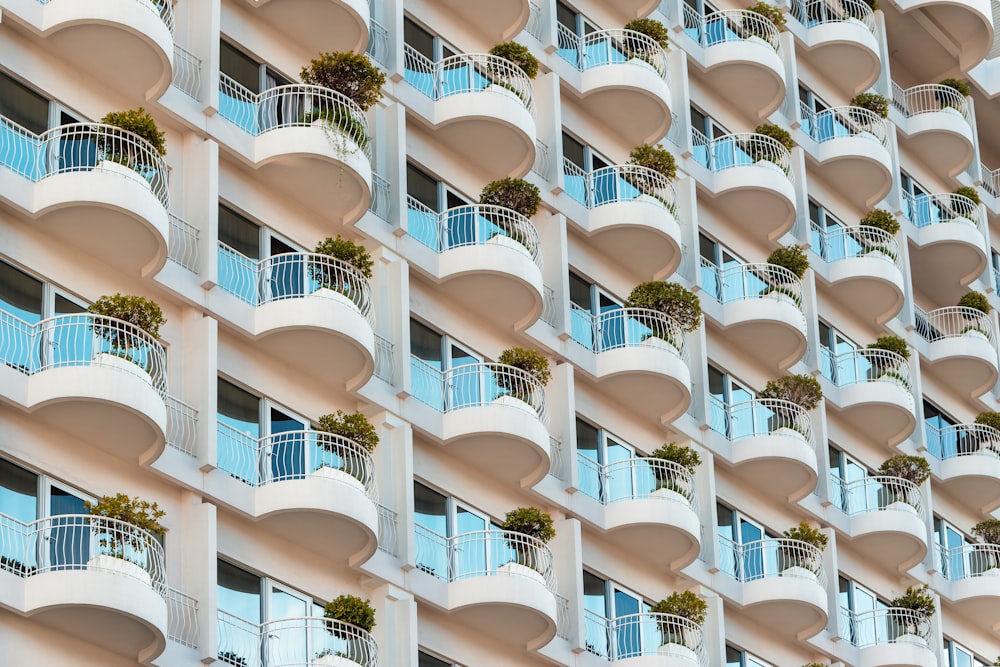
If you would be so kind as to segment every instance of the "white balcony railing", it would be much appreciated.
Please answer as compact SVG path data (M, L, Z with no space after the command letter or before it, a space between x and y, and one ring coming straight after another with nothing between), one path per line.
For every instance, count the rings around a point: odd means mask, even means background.
M637 201L651 204L663 208L676 216L676 192L672 182L654 170L643 166L630 164L610 166L589 172L583 170L565 157L563 161L564 187L567 194L587 208L593 208L608 204Z
M962 195L946 193L936 194L924 194L916 196L904 191L903 196L903 215L917 227L921 228L937 224L949 223L970 225L976 228L981 234L985 235L985 215L984 210L970 199Z
M781 55L781 49L778 30L772 22L760 14L742 9L733 9L721 10L702 15L696 9L685 3L683 7L683 30L702 47L710 47L718 44L753 40L767 45L777 53Z
M898 244L895 236L880 228L867 226L844 227L840 226L823 229L812 221L810 225L812 245L812 250L822 257L826 262L831 263L845 259L868 257L881 259L890 262L902 271L902 266Z
M201 90L202 64L200 59L189 51L174 43L174 67L171 84L197 101Z
M749 437L770 436L796 437L802 440L815 450L815 438L808 413L796 404L781 399L755 399L729 405L713 396L710 400L710 428L731 441L735 441Z
M191 271L197 273L199 266L199 229L171 213L168 216L169 231L168 246L168 258Z
M790 12L791 16L804 26L808 28L819 25L849 21L861 22L871 33L876 34L876 24L874 14L869 4L861 0L792 0Z
M536 39L540 41L543 39L544 19L541 7L535 0L529 0L529 18L525 30Z
M197 456L197 428L198 412L195 408L172 396L168 396L166 401L167 413L167 424L166 445L182 452L190 456Z
M1000 545L985 543L959 545L955 547L949 548L941 544L937 544L937 562L943 576L948 579L954 581L979 577L1000 575Z
M827 585L827 574L823 564L822 551L808 543L788 538L768 538L740 544L722 535L718 536L720 569L731 576L744 583L770 578L780 577L789 568L796 567L809 573L814 577L819 585L825 589Z
M925 422L925 439L928 452L940 461L962 456L983 455L1000 458L1000 431L988 425L972 423L966 424L948 425L939 429Z
M654 458L630 458L602 465L582 453L578 453L577 458L580 475L580 491L606 505L621 501L659 497L669 501L675 497L668 494L658 496L655 492L663 489L671 491L693 508L697 508L693 475L684 467L672 461Z
M850 350L837 355L829 348L823 345L820 349L822 375L840 387L870 382L893 382L910 393L912 392L912 379L909 367L903 357L891 351L878 349L864 349Z
M380 175L373 173L372 178L371 199L368 210L381 219L388 222L390 215L391 203L390 199L391 193L391 187L388 181Z
M618 308L595 315L571 302L571 330L573 339L591 351L598 353L624 348L650 348L667 349L684 361L688 360L684 331L671 317L661 312L642 308Z
M368 451L350 439L323 431L287 431L256 438L220 421L217 426L218 469L254 488L277 482L304 479L308 477L322 477L341 483L357 483L374 503L378 503L378 492L375 479L373 459ZM325 474L326 469L347 474L343 476Z
M162 398L167 398L166 352L159 342L141 329L121 320L87 313L54 316L31 324L0 310L0 362L29 375L56 368L96 366L139 377L150 383Z
M389 37L388 30L378 22L373 19L369 20L369 42L365 53L374 61L381 66L386 67L388 61L389 43Z
M970 112L966 98L953 88L939 84L924 84L906 89L901 88L898 84L892 81L892 105L906 117L910 117L922 114L946 110L953 110L963 117L966 121L971 123Z
M534 114L534 106L531 81L520 67L505 59L489 54L461 54L433 61L417 51L408 44L404 44L404 79L422 93L435 101L457 94L491 92L504 95L513 95L530 113Z
M220 664L236 667L306 667L325 664L329 665L356 664L362 667L379 667L378 645L369 633L354 625L319 616L288 618L258 624L220 610L218 614L218 660ZM326 656L345 660L320 662Z
M791 303L801 310L803 297L801 281L794 273L783 267L765 263L736 265L725 268L721 268L702 257L701 262L702 290L722 304L753 299L771 298Z
M880 476L872 476L852 481L848 481L831 474L831 487L834 504L849 516L871 512L900 510L905 511L909 508L919 515L923 515L922 495L918 486L908 480L896 477Z
M191 648L197 648L197 644L199 628L198 621L198 600L193 597L173 588L167 587L166 592L166 597L168 616L168 635L171 640Z
M987 193L993 197L1000 197L1000 168L994 170L989 168L986 164L981 162L980 165L983 180L982 187Z
M97 171L117 174L147 186L165 209L169 209L169 191L167 166L162 157L146 140L128 131L109 125L93 123L79 123L59 126L37 135L7 118L0 115L0 166L6 167L27 180L38 182L53 175Z
M378 549L392 556L398 555L398 514L394 511L383 505L379 504L377 507L378 517Z
M976 309L960 306L951 306L928 311L924 311L915 305L915 330L923 338L929 342L933 342L944 339L972 335L982 337L993 343L994 335L992 320L989 315Z
M879 645L886 645L898 642L912 644L922 641L925 646L930 637L930 620L924 613L902 608L884 608L858 613L842 607L841 612L843 638L859 648L866 648Z
M792 181L790 152L777 140L769 136L753 133L737 133L711 139L695 128L692 128L692 149L694 159L712 172L721 172L735 167L758 166L778 170Z
M819 144L844 137L861 137L874 141L887 148L890 131L890 124L888 120L869 110L860 107L846 106L835 107L816 112L800 100L800 115L803 131Z
M669 83L669 72L666 54L660 45L647 35L627 29L599 30L580 36L560 23L557 26L558 55L578 70L583 71L606 65L625 64L649 67L661 78Z
M395 371L395 365L393 349L393 343L381 335L377 333L375 335L375 365L374 372L375 376L392 385Z
M652 613L633 614L609 619L584 609L585 637L587 651L612 662L634 658L664 656L683 657L702 667L708 667L707 654L702 627L692 621L675 615Z

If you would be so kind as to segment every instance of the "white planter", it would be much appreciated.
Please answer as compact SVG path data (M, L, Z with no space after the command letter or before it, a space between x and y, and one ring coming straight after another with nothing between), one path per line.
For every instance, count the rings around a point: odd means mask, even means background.
M864 254L864 257L871 258L881 259L889 262L894 264L896 259L888 255L881 251L874 250L868 252Z
M93 365L109 368L121 372L141 378L150 385L152 384L152 379L149 373L141 366L127 359L111 353L99 353L93 356Z
M660 488L651 492L650 496L655 498L682 503L686 506L690 506L690 502L687 497L686 497L677 491L666 488ZM674 483L679 487L683 485L679 481Z
M747 42L759 44L773 51L774 47L766 40L758 36L754 35L747 38L746 39Z
M988 342L989 340L985 333L977 329L970 329L962 333L964 336L976 338Z
M762 159L755 162L753 166L762 167L774 171L778 172L784 176L786 175L784 169L777 164L769 160Z
M530 413L535 414L535 410L526 402L510 395L505 395L499 397L492 401L492 405L511 407L530 412Z
M506 96L507 97L511 98L521 104L525 104L524 103L519 95L513 91L503 86L492 84L485 89L485 91Z
M496 234L486 241L488 244L512 249L527 255L530 255L528 249L522 244L510 237L502 234Z
M849 24L857 26L864 30L868 31L869 29L865 23L859 19L854 17L849 17L845 22Z
M854 136L862 138L868 139L877 143L882 144L878 137L872 133L864 130L863 130L859 132Z
M970 219L966 217L962 216L957 216L947 221L951 223L964 224L972 227L976 227L976 223Z
M771 291L762 295L761 298L765 298L780 302L786 303L798 307L794 299L783 292L775 291Z
M911 504L901 501L896 501L885 506L885 510L890 511L901 511L916 515L918 511Z
M695 651L682 644L672 643L667 643L658 647L657 651L657 655L667 657L686 660L696 664L698 663L698 657Z
M331 667L357 667L358 663L349 659L349 658L332 654L331 654L316 658L312 661L312 665L316 666Z
M346 472L342 470L326 466L322 466L313 473L314 477L324 478L348 485L357 489L363 493L364 491L364 486L360 480Z
M642 341L643 346L667 351L680 356L677 348L668 341L655 336L650 336Z
M784 569L781 573L781 577L793 577L805 579L812 581L817 581L817 577L816 573L809 569L796 565Z
M150 574L142 567L124 559L109 555L96 555L87 562L88 569L104 570L113 572L136 579L147 585L150 585Z
M955 108L950 106L946 106L941 109L942 112L947 113L958 116L964 119L962 112Z
M895 641L898 643L910 644L922 647L926 647L927 643L925 639L914 633L915 629L908 629L908 632L897 637Z
M144 178L140 174L130 167L111 160L102 160L95 165L94 170L116 174L121 176L141 183L150 189L150 183Z
M511 562L500 566L497 570L498 574L521 578L526 578L536 582L541 586L545 586L545 580L541 573L530 567L515 562Z
M793 437L800 440L805 440L805 436L795 429L788 427L781 427L771 431L770 435L774 435L788 437Z
M981 576L1000 577L1000 567L995 567L982 571Z
M311 294L312 297L327 299L337 301L355 310L358 309L356 304L344 294L338 291L325 287L321 287Z

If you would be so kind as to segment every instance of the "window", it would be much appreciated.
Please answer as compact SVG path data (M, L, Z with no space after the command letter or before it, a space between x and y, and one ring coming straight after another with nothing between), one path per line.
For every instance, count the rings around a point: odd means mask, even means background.
M651 605L635 593L615 583L583 570L583 592L587 651L611 660L621 660L646 654L645 648L650 648L659 644L661 640L659 632L650 624L641 622L635 615L649 612Z
M735 31L738 27L731 24L722 16L717 14L710 21L704 22L697 20L693 21L688 18L692 15L696 18L707 17L717 12L716 8L705 0L685 0L683 9L684 13L684 32L693 40L705 47L730 39L739 38Z
M739 649L727 644L726 647L726 660L725 667L772 667L771 663L764 662L759 658Z
M574 340L592 351L615 347L615 341L621 340L623 335L622 327L623 321L617 312L623 308L622 304L605 290L571 270L569 276L571 319L571 333Z
M992 562L987 563L985 558L977 558L975 553L963 547L976 543L973 539L967 536L953 525L935 514L934 519L934 534L937 556L937 562L944 576L949 579L959 579L980 574L991 566Z
M754 411L744 409L730 410L734 407L755 399L755 392L725 372L709 364L708 369L708 386L710 397L710 424L712 429L732 439L754 433Z
M858 349L858 345L827 323L819 320L819 332L820 352L823 376L836 384L851 384L858 381L859 363L852 354L840 360L839 355Z
M846 257L854 257L862 254L865 249L857 239L848 234L836 233L844 228L844 224L821 205L810 199L809 204L810 228L810 238L813 250L828 262L833 262Z
M614 170L600 171L612 165L610 161L597 153L591 146L562 131L564 184L566 193L584 206L592 207L621 198L633 198L637 196L635 186L622 179Z
M831 444L828 448L831 482L831 499L834 505L846 513L852 507L864 506L866 489L861 485L850 486L852 482L864 479L870 475L867 467L855 460L846 453ZM860 499L853 497L860 495Z
M464 59L450 61L449 65L441 72L440 79L435 80L434 63L458 55L458 50L449 45L439 36L427 30L408 17L404 17L404 79L418 90L433 99L448 94L470 90L470 83L474 76L478 86L476 90L484 89L488 84L488 80L482 75L475 73L471 62L465 62Z
M282 295L301 295L305 293L306 269L303 259L300 255L269 263L266 267L268 272L266 276L258 276L259 260L287 253L303 253L303 249L280 237L272 231L220 202L218 211L219 239L218 274L220 286L245 302L253 304L278 298Z
M802 130L817 142L823 142L833 138L851 136L855 133L858 123L836 112L824 113L830 109L829 105L807 87L800 83L798 87L802 120Z
M778 572L777 563L777 543L761 542L766 538L775 538L775 534L764 528L762 524L718 502L716 506L718 519L717 530L722 571L741 581L751 581L763 577L766 572L774 573Z
M841 618L841 625L846 639L856 646L867 646L875 644L877 640L884 642L890 635L889 620L887 616L875 614L877 610L888 608L888 603L878 598L873 592L844 576L839 576L839 599Z
M476 242L477 228L482 227L481 234L493 226L485 219L475 214L474 210L467 208L472 202L448 184L428 173L408 160L407 164L408 234L423 244L437 251ZM449 211L446 221L446 232L442 234L438 216L445 211Z
M715 164L733 166L732 157L734 150L738 150L732 140L714 144L710 152L709 143L730 134L728 130L708 114L691 104L690 109L694 159L705 167L711 168ZM747 164L753 164L752 160L748 158Z
M944 667L990 667L996 663L977 656L969 650L950 639L944 638L944 646L945 662Z
M591 497L604 502L612 502L616 499L633 498L636 481L633 477L634 470L627 468L620 468L614 475L606 476L602 474L602 468L612 463L637 458L634 448L602 429L592 425L578 417L576 423L579 481L581 491Z
M292 84L292 80L225 40L220 40L220 82L219 113L252 135L282 125L289 119L298 119L302 112L300 107L302 100L297 96L274 97L258 107L256 96L264 91L280 86Z
M445 335L416 320L410 319L411 361L413 376L414 396L427 404L444 411L479 404L484 390L482 383L484 374L480 372L481 356ZM458 369L464 366L473 366L466 372L454 372L449 375L447 383L441 381L442 373Z
M418 653L418 667L457 667L454 663L435 657L421 650Z
M906 172L901 172L900 176L903 199L903 215L917 227L922 227L949 219L953 216L942 208L936 200L929 196L928 190L921 185Z
M701 261L700 265L702 284L702 289L718 301L725 302L744 293L742 276L731 281L723 274L729 268L743 264L743 260L730 250L715 240L703 233L699 233L699 249Z
M449 571L457 578L461 572L469 576L483 573L488 564L502 558L502 554L490 552L506 550L501 547L502 539L494 540L484 536L487 532L497 530L497 525L484 513L452 497L443 494L419 482L414 480L414 504L417 551L417 569L440 578L447 579ZM453 538L461 535L470 535L469 539L462 541L460 549L456 549L453 561L449 563L450 554L446 547L446 538Z
M928 451L934 456L940 460L979 451L982 443L976 432L953 427L957 426L957 421L925 398L923 402L923 408L925 429L925 436Z

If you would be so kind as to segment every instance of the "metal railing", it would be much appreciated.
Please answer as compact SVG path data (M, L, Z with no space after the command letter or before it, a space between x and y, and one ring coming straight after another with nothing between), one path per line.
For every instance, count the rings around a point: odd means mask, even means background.
M981 187L990 195L994 197L1000 197L1000 168L994 170L989 168L986 164L981 162L980 165L983 181Z
M323 664L338 665L343 662L319 662L326 656L343 658L362 667L379 667L378 646L371 634L354 625L337 620L320 617L300 617L280 619L258 624L219 610L218 615L218 659L220 664L236 667L306 667Z
M853 20L862 23L871 33L876 34L876 24L874 14L869 4L860 0L791 0L790 15L807 28L819 25Z
M307 127L320 120L328 138L339 152L354 152L354 145L370 159L372 154L368 123L364 112L351 98L331 89L315 85L293 84L273 87L258 94L252 92L224 73L220 73L219 114L253 136L258 136L273 130L290 127Z
M562 439L551 434L549 439L550 451L550 459L549 474L558 479L564 480L565 476L565 458L566 454Z
M533 115L534 109L531 81L520 67L505 59L489 54L460 54L435 61L429 59L408 44L404 44L404 79L422 93L434 101L458 94L487 92L515 97Z
M541 7L535 0L529 0L529 19L524 29L538 41L543 41L544 20Z
M777 53L781 54L779 31L771 21L760 14L746 10L738 9L717 10L704 16L686 3L683 7L683 30L704 48L723 43L742 42L752 39L764 43Z
M527 372L518 368L501 364L484 362L472 363L441 371L416 356L411 356L412 384L412 396L442 413L468 408L486 406L501 403L535 415L546 427L549 422L543 386Z
M97 366L136 376L150 383L165 401L167 396L166 353L161 344L144 331L125 321L87 313L54 316L32 324L0 310L0 362L29 375L56 368Z
M707 667L708 663L703 631L701 626L688 619L673 615L647 612L616 617L611 620L589 610L584 610L585 640L587 651L610 661L624 660L632 658L662 656L685 657L703 667Z
M169 230L168 249L168 258L191 271L197 273L199 265L199 236L200 232L197 228L172 213L168 213Z
M745 583L763 579L785 576L800 576L804 578L815 578L818 584L825 589L827 585L827 575L823 562L822 551L809 543L788 538L768 538L741 544L721 535L718 537L720 566L720 570ZM789 568L799 568L789 572Z
M630 347L651 347L668 350L684 361L688 360L684 331L671 317L661 312L642 308L620 308L595 315L571 302L571 329L573 340L595 353Z
M139 5L149 10L157 15L172 35L174 32L174 27L173 4L168 0L133 0ZM52 0L36 0L40 4L47 4Z
M543 285L543 305L540 319L551 326L556 326L556 321L558 309L554 290L550 286Z
M219 470L252 487L257 488L275 482L320 477L340 483L361 487L372 502L379 502L372 457L367 450L348 438L324 431L287 431L256 438L220 421L217 425L217 453Z
M387 222L389 221L391 203L390 199L391 193L391 187L388 181L384 178L373 172L372 177L371 199L368 210L381 219Z
M818 143L846 137L863 137L877 142L888 149L888 138L890 131L890 124L888 120L867 109L851 106L842 106L825 109L817 113L804 102L800 101L799 108L803 131Z
M378 22L373 19L369 21L369 41L366 50L366 54L375 62L383 67L387 66L389 47L389 34L387 29Z
M578 451L577 458L580 475L580 491L606 505L620 501L651 498L661 498L667 501L684 502L696 510L697 506L693 474L688 469L672 461L654 458L630 458L602 465ZM673 493L656 493L662 490Z
M570 613L570 604L569 599L557 593L555 595L557 607L556 636L566 640L570 640L570 629L571 624Z
M762 436L781 436L800 438L814 450L816 446L809 416L805 410L796 404L780 399L754 399L730 405L713 396L710 400L710 428L731 441L737 441L744 438Z
M754 133L737 133L711 139L695 128L692 128L692 147L694 159L711 171L718 172L737 167L750 166L760 166L777 169L792 181L791 158L788 149L774 138Z
M381 504L377 504L378 520L378 549L392 556L398 556L398 513Z
M439 253L455 248L492 243L500 243L502 239L509 239L511 243L523 248L536 264L541 268L541 254L537 231L529 219L517 212L505 207L479 204L454 207L438 213L409 195L407 201L409 221L408 233L419 242Z
M26 523L0 513L0 568L21 577L28 577L49 572L91 570L108 572L137 580L149 586L163 598L167 595L164 550L157 538L147 531L120 520L104 516L70 514L47 517Z
M81 123L62 125L37 135L7 118L0 115L0 164L32 182L38 182L53 175L96 171L116 174L147 186L165 209L169 209L168 169L161 155L142 137L111 125L95 123Z
M922 495L917 485L903 478L884 476L871 476L849 482L835 475L831 475L831 488L834 504L849 516L878 511L899 511L901 505L911 508L919 515L923 515Z
M359 270L349 263L326 255L311 253L283 253L259 260L248 258L220 241L219 246L219 287L247 304L257 306L280 300L315 296L325 298L345 298L354 304L367 321L374 326L374 314L370 282Z
M375 335L375 362L374 375L386 382L392 384L395 370L393 348L393 343L381 335L377 333Z
M840 387L871 382L892 382L905 389L908 393L912 392L912 379L909 366L904 358L895 352L871 348L850 350L836 355L830 348L821 345L820 350L822 375Z
M943 576L952 581L967 579L983 576L1000 576L1000 545L985 543L965 544L950 548L942 544L937 544L937 562Z
M168 628L168 637L173 641L191 648L197 648L199 627L198 622L198 600L176 589L168 587L166 593Z
M669 71L666 54L661 46L649 36L635 31L623 29L599 30L580 36L560 23L557 27L558 55L571 64L579 71L585 71L600 66L623 64L647 66L653 69L660 78L669 83Z
M195 408L172 396L167 396L166 400L167 416L167 422L166 445L193 457L197 456L197 428L198 412Z
M623 202L642 201L661 207L676 215L676 193L673 183L659 173L647 167L629 164L611 166L588 172L584 171L577 165L564 157L563 162L565 190L569 196L588 208L594 208L602 205Z
M928 452L937 459L945 460L962 456L983 455L1000 458L1000 431L988 425L972 423L951 425L945 426L939 429L925 421L925 439Z
M859 648L863 648L900 642L911 644L918 638L926 644L930 638L930 618L921 612L903 608L884 608L858 613L842 607L841 609L842 627L845 634L843 638Z
M548 145L537 138L535 142L536 148L535 158L532 165L532 171L544 179L549 179L550 162L549 149Z
M202 63L200 59L189 51L175 43L174 48L174 66L171 84L192 98L198 101L201 88L201 77ZM165 0L164 4L171 4Z
M992 320L989 315L976 309L960 306L951 306L928 311L924 311L915 305L915 331L923 338L929 342L934 342L942 339L973 335L983 337L993 344L995 338L993 329Z
M469 532L447 538L421 525L415 525L416 565L418 569L444 581L452 582L482 576L507 576L520 579L537 579L552 593L556 594L556 585L553 554L545 544L533 537L499 529Z
M868 257L883 259L893 264L902 271L902 266L898 243L894 235L880 228L868 226L839 227L822 228L812 221L810 225L812 244L812 250L822 257L826 262L831 263L845 259Z
M951 223L969 225L974 226L979 232L985 236L985 216L984 209L963 195L949 193L913 195L907 192L903 192L903 215L917 227L921 228L936 224Z
M971 123L970 112L966 98L953 88L939 84L923 84L906 89L902 89L898 84L892 81L892 105L906 117L910 117L922 114L952 109L962 116L966 121Z
M718 267L705 258L701 258L701 274L703 291L722 304L752 299L771 298L791 302L801 311L803 302L802 284L799 278L789 270L783 267L766 263L748 264L741 264L725 268Z

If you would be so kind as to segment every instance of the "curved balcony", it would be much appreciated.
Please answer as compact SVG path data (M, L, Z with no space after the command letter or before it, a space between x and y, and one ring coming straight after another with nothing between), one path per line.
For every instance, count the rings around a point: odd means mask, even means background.
M806 59L827 79L840 89L848 92L849 96L866 90L876 81L881 70L879 42L876 33L876 21L871 7L861 0L798 0L791 3L791 15L806 27L806 48L796 54Z
M721 10L702 16L690 6L683 5L684 32L697 42L703 49L700 65L704 70L704 77L717 94L750 115L763 119L778 109L786 93L785 73L777 27L760 14L740 9Z
M378 495L374 474L374 463L368 451L347 438L319 431L291 431L277 433L257 439L221 421L217 425L217 468L253 490L251 502L241 509L283 538L317 552L336 562L356 564L366 561L376 550L378 533Z
M242 667L379 667L379 647L371 634L354 625L337 620L320 617L304 617L284 618L258 624L220 610L218 614L218 664Z
M104 82L135 102L159 98L170 84L174 59L174 26L173 3L162 0L98 0L82 4L73 0L50 0L20 3L24 14L10 12L10 17L44 39L46 48L86 77Z
M938 562L942 575L951 582L949 598L960 612L988 632L996 632L1000 627L1000 546L986 543L963 545L948 549L938 544Z
M838 386L837 399L831 403L840 413L843 420L867 438L891 447L901 442L912 433L916 424L915 407L910 369L903 357L891 351L872 349L852 350L836 355L826 346L820 348L823 376Z
M635 554L646 558L657 567L676 572L694 561L700 550L701 533L693 475L686 469L675 462L652 458L631 458L603 465L584 455L577 455L581 492L604 505L602 529L612 534L611 540L623 545L644 545Z
M328 256L309 253L289 253L276 255L259 261L248 258L220 242L219 247L219 288L254 308L251 319L244 325L250 334L278 358L303 371L335 386L351 388L363 385L374 373L374 313L369 280L349 263Z
M888 136L893 129L888 120L866 109L848 106L834 107L816 113L800 101L800 113L803 131L817 143L813 156L817 163L817 169L822 178L849 197L860 207L867 208L883 199L891 189L893 180Z
M370 4L364 0L245 0L255 8L253 12L262 22L292 39L294 43L310 53L333 51L364 53L369 43L370 35Z
M956 68L965 73L985 58L989 58L994 38L994 16L991 3L986 0L957 0L946 2L939 0L899 0L894 3L898 10L913 17L910 24L903 29L915 31L908 33L916 40L933 39L940 43L940 54L948 53L946 60L926 60L921 63L938 73ZM894 40L896 35L890 33L890 39ZM946 52L944 44L948 44Z
M579 73L571 79L576 84L569 88L580 97L584 109L603 125L614 130L632 145L657 142L667 134L672 121L669 73L666 54L660 45L644 34L625 29L599 30L580 36L561 24L557 24L558 55Z
M953 306L927 312L917 309L915 331L929 343L927 347L927 360L936 376L966 397L978 397L995 385L998 378L998 365L995 337L990 316L972 308Z
M924 164L942 179L949 179L965 169L973 160L975 140L970 110L966 98L952 88L938 84L923 84L904 90L893 83L893 105L907 119L901 128L906 136L906 147Z
M586 216L580 220L569 219L578 224L594 248L604 255L642 275L655 279L673 275L682 260L681 232L677 217L676 192L672 182L651 169L637 165L617 165L586 172L564 157L563 164L564 186L566 194L587 209Z
M543 289L540 246L536 229L529 219L511 209L489 205L471 205L455 207L438 213L408 196L408 235L435 253L427 262L414 262L414 268L423 268L437 284L436 289L448 298L505 329L521 330L535 323L541 315L543 304Z
M440 440L451 454L505 482L516 482L525 487L533 485L548 473L551 458L547 410L544 387L525 371L514 367L493 363L473 363L442 371L416 357L411 357L412 397L442 413Z
M939 476L948 493L961 502L987 515L1000 506L1000 431L986 425L973 423L947 426L939 430L925 423L925 439L928 452L940 461Z
M921 613L902 608L884 608L858 614L841 607L843 632L846 639L859 648L858 667L883 667L888 664L897 667L937 667L938 663L935 653L929 646L931 639L930 618Z
M529 171L535 159L536 135L531 81L518 66L505 59L488 54L460 54L433 62L404 43L404 75L407 82L433 102L427 119L433 131L434 140L453 152L460 159L472 165L489 180L510 176L522 176Z
M786 148L773 138L753 133L731 134L711 140L697 130L692 130L693 158L712 172L710 194L714 204L725 217L739 221L740 228L760 241L775 240L791 229L795 218L795 191L791 174L791 157Z
M850 517L849 536L855 549L870 562L885 566L891 570L903 572L923 560L927 552L927 532L924 522L925 512L919 487L908 480L894 477L874 476L849 482L833 475L831 479L831 493L835 505L839 507Z
M164 551L155 536L128 523L109 517L86 515L57 515L25 524L0 514L0 551L3 570L23 578L23 594L16 597L24 606L16 610L59 631L131 659L154 659L164 651L167 637L167 614Z
M62 315L31 323L0 311L0 360L21 382L10 382L2 390L9 400L58 428L71 430L74 435L125 461L154 460L163 450L167 425L166 404L166 353L161 344L143 331L124 321L90 314Z
M368 209L372 198L371 137L365 113L349 98L333 90L318 86L297 84L278 86L256 95L223 73L220 77L219 114L233 125L232 145L242 147L237 153L254 171L259 182L287 198L310 207L333 224L332 230L357 222Z
M823 229L811 222L812 250L821 256L828 264L826 274L831 290L836 298L844 304L849 304L852 311L865 320L880 325L894 317L901 311L904 299L904 278L898 243L894 236L879 228L866 226L840 227Z
M916 226L916 244L910 253L910 264L915 288L938 303L955 303L965 291L964 287L980 276L985 269L988 257L987 246L987 227L984 209L962 195L944 193L914 197L905 193L903 202L904 216Z
M491 44L510 40L517 36L528 24L531 9L529 0L500 0L488 3L469 3L462 0L441 0L441 4L447 7L453 17L488 37Z
M702 291L722 305L720 326L725 330L727 341L746 351L750 356L769 368L785 370L801 358L806 348L806 324L802 304L802 287L799 278L785 268L768 264L743 264L722 269L702 258L701 273Z
M571 332L574 340L595 353L592 367L580 368L592 376L606 394L644 416L667 423L686 411L691 401L691 379L684 333L673 319L658 311L639 308L621 308L594 315L571 304Z
M795 501L808 495L815 487L818 476L816 445L808 413L796 404L778 399L756 399L728 405L711 396L710 401L710 428L731 442L731 463L735 468L733 473L762 493L783 500Z
M18 176L4 179L5 185L0 187L0 196L35 220L40 231L72 248L85 251L109 266L134 275L153 275L163 267L167 256L169 194L167 168L162 158L148 142L132 133L109 125L84 123L60 126L36 135L5 117L0 117L0 168L5 167Z
M708 661L703 628L688 619L668 614L648 613L626 615L608 619L585 608L584 613L584 630L586 645L589 652L609 661L633 667L708 667Z
M417 524L415 539L416 569L448 583L447 590L447 612L455 614L455 619L508 644L522 648L526 645L541 646L551 640L556 630L556 586L553 554L545 544L530 536L501 530L477 531L446 537Z
M828 618L826 589L827 579L822 552L808 543L786 538L771 538L740 544L720 535L718 539L719 553L719 569L742 583L742 606L752 613L756 620L786 637L801 639L813 636L825 626Z

